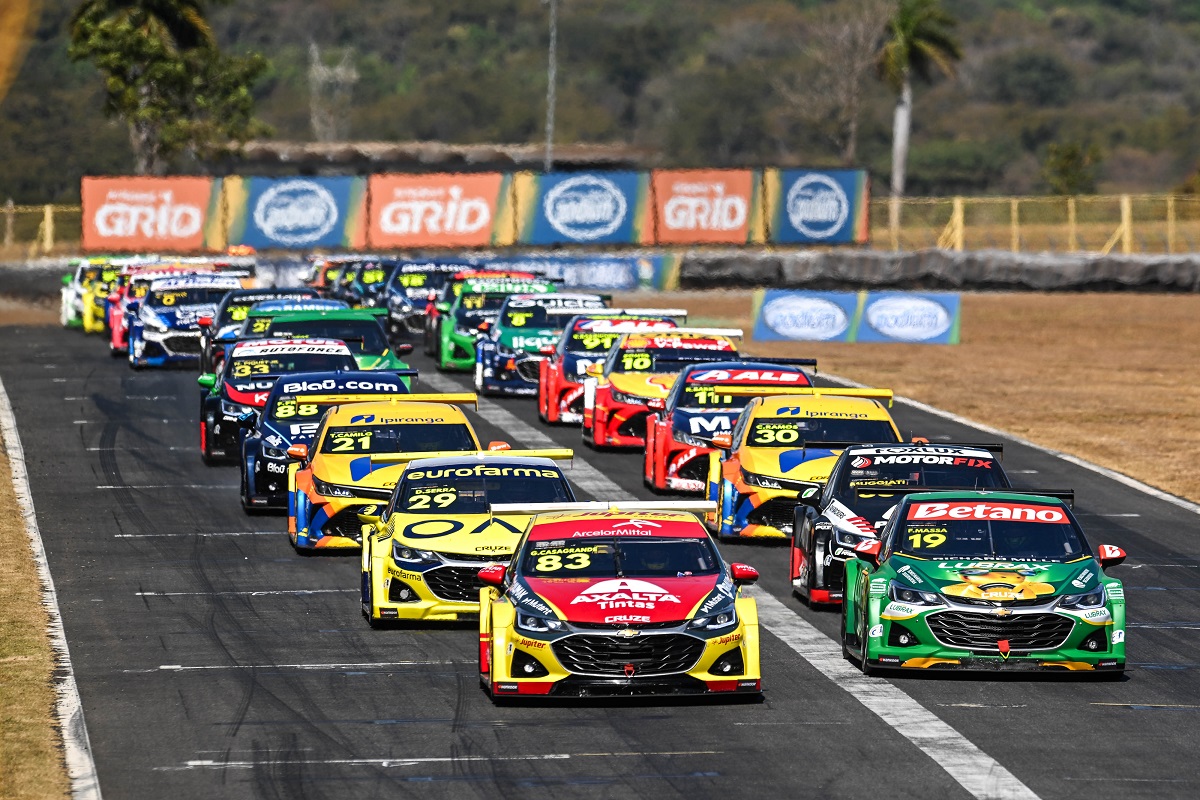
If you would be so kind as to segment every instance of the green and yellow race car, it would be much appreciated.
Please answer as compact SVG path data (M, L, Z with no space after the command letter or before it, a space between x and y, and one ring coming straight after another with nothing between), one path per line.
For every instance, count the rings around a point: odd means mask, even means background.
M434 346L434 357L438 368L443 370L470 371L475 369L477 340L486 328L481 331L481 325L490 325L497 320L506 298L513 294L539 294L556 292L556 285L552 282L535 279L470 279L464 282L450 304L437 316Z

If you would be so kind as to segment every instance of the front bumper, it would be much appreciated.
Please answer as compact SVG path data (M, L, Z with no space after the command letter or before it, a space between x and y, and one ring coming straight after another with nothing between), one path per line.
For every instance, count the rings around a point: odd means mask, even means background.
M451 333L443 337L440 360L438 365L442 370L463 371L470 371L474 369L476 358L474 337L468 337L455 333Z
M722 535L747 538L791 538L794 526L794 509L799 492L791 490L775 490L751 486L738 479L732 484L736 494L733 501L732 514L728 515L722 526Z
M706 491L709 462L709 454L714 451L710 448L687 445L668 439L666 452L662 457L663 463L657 465L654 474L661 488L692 494L704 495Z
M299 549L360 549L362 544L362 522L359 518L359 514L376 517L388 500L384 498L355 497L351 498L328 497L314 493L295 492L295 509L289 507L289 515L295 519L295 529L288 532L294 546Z
M646 443L646 419L649 413L648 407L642 404L632 404L615 402L610 396L598 395L597 402L592 414L592 439L597 445L617 447L644 447Z
M163 366L176 363L195 363L200 357L200 331L169 330L162 332L139 328L131 338L130 345L130 359L141 366Z
M482 390L488 393L515 396L532 396L537 394L539 363L545 358L526 354L509 355L489 353L480 355L482 362Z
M484 567L507 562L512 554L500 554L477 560L465 560L444 555L442 563L417 566L395 564L389 554L373 559L369 575L363 578L371 581L371 606L367 607L364 594L363 610L375 620L408 620L453 621L477 618L480 610L479 591L484 585L477 577L478 571Z

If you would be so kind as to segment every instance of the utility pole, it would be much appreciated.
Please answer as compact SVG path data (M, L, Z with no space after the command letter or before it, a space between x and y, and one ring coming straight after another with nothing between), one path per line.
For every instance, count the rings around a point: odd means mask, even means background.
M545 134L545 145L544 172L548 173L552 171L553 165L553 151L556 93L557 53L557 12L558 0L542 0L549 4L549 40L547 82L548 80Z

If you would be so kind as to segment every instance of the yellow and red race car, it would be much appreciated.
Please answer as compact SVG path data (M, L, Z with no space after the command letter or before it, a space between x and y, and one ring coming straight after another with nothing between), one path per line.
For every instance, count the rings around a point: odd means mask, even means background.
M678 328L672 331L627 334L612 345L603 363L590 366L585 370L582 433L584 443L594 447L641 447L645 445L646 418L650 411L648 404L651 399L664 400L681 369L693 363L725 361L738 358L736 341L744 335L739 329Z
M417 459L409 463L379 520L363 528L362 575L362 612L373 628L389 620L455 620L478 613L481 584L477 573L482 566L508 562L533 513L523 509L531 503L573 502L575 494L553 459L572 459L572 450L508 451ZM513 511L494 514L489 506L504 503Z
M720 449L710 453L707 487L708 498L717 504L717 513L708 518L719 538L762 537L789 539L793 533L795 507L800 493L822 488L843 449L853 443L896 443L903 440L884 404L891 404L893 392L888 389L852 389L798 388L783 390L776 396L754 398L747 406L731 433L715 435L712 440Z
M537 511L510 564L483 568L478 577L488 585L480 592L480 682L494 700L512 697L575 697L661 694L726 696L761 693L758 614L755 600L740 589L758 578L757 570L743 564L726 564L697 516L683 509L706 510L710 503L635 503L590 503L555 506L492 506L496 515L513 510Z
M361 544L362 524L377 515L391 498L393 488L408 461L425 454L474 453L482 448L463 411L452 404L476 404L475 394L443 394L439 395L411 395L403 401L352 403L331 407L324 416L311 446L300 444L290 447L287 454L298 460L288 466L288 535L296 549L302 552L320 548L358 548ZM493 441L488 448L507 449L507 444ZM306 398L297 397L297 407L303 406Z

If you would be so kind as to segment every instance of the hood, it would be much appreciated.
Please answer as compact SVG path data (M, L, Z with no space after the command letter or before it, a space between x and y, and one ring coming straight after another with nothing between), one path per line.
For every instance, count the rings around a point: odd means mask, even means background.
M276 376L264 376L262 380L247 381L243 380L231 381L227 380L224 384L224 398L234 403L254 406L260 408L264 406L274 385Z
M652 578L524 578L526 585L550 605L560 618L574 622L605 624L624 622L641 624L687 620L693 618L696 607L713 592L720 575L709 576Z
M360 486L364 488L392 489L402 474L407 464L401 463L374 463L369 456L346 456L322 453L319 457L319 472L318 477L327 482L347 486Z
M557 345L561 336L562 330L546 329L511 329L505 328L500 331L498 343L513 350L535 353L539 352L542 347Z
M812 483L825 483L842 450L832 450L818 447L795 449L771 448L757 448L747 447L741 453L741 465L747 472Z
M888 562L901 581L919 589L931 586L948 597L1003 602L1049 598L1061 594L1080 594L1095 588L1099 581L1099 565L1090 557L1069 563L1019 560L1009 561L950 559L944 561L911 559L898 554Z
M166 307L157 307L151 310L168 326L177 330L198 330L198 320L204 316L214 316L216 312L216 306L212 304L193 305Z
M493 555L499 560L507 560L515 551L531 515L512 515L462 514L450 516L397 514L389 523L393 537L412 547L450 554Z
M607 377L613 389L620 392L647 398L666 398L678 374L629 373L613 373Z
M673 430L686 434L707 439L716 433L725 432L730 432L740 416L741 410L697 410L677 408L672 413L671 423Z
M382 370L403 369L404 365L396 361L390 353L379 354L363 353L355 353L353 356L360 370Z

